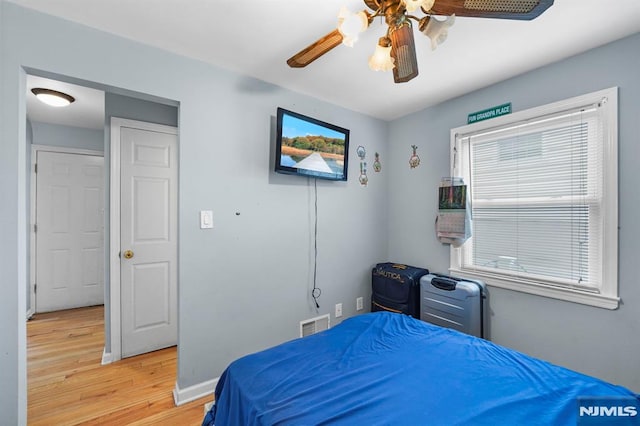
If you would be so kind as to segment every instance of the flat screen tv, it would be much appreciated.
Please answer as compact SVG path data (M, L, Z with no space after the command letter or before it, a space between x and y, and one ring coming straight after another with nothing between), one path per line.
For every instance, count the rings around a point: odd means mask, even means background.
M349 130L332 124L281 108L277 108L277 125L275 161L275 172L298 175L330 180L347 181L349 142Z

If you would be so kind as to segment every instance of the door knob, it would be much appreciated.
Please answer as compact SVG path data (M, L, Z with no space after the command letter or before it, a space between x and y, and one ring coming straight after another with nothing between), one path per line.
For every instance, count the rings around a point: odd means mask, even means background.
M131 259L134 255L133 251L131 250L126 250L124 253L124 258L127 259Z

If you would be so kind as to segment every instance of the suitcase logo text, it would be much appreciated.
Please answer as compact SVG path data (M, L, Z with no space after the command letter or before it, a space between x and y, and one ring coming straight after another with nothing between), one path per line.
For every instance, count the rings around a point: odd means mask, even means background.
M377 269L376 274L392 280L399 281L400 283L404 283L404 280L401 274L389 271L386 271L382 269Z

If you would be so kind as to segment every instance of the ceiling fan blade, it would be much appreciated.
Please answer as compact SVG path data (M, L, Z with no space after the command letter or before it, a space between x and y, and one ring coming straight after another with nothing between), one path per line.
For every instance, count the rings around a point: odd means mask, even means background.
M405 21L404 24L390 31L389 36L392 45L391 54L395 61L395 67L393 68L394 82L399 83L406 82L414 78L418 75L418 69L415 46L413 31L410 21Z
M287 60L288 65L295 68L304 67L326 53L333 48L339 45L342 41L343 37L339 30L335 28L335 30L326 35L302 50Z
M459 17L471 17L526 20L532 20L549 8L553 4L554 0L437 0L430 10L425 12L436 15L455 15Z

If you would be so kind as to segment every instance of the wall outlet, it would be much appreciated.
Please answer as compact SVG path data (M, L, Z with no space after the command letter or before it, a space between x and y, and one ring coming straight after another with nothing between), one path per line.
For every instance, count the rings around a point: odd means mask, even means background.
M358 311L363 309L363 297L358 297L356 300L356 310Z
M335 305L335 317L338 318L342 316L342 303L339 303Z

